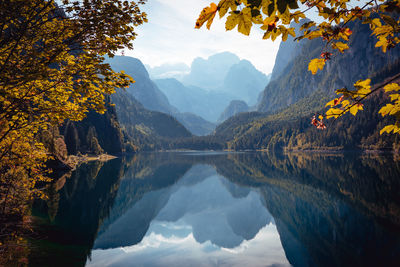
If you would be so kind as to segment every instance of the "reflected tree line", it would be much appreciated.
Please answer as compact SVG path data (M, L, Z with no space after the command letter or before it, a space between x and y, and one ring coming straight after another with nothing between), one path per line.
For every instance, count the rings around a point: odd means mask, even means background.
M287 257L290 263L295 266L381 265L396 266L398 262L397 256L400 252L400 198L398 193L400 188L400 162L390 157L379 157L374 155L348 154L337 154L297 153L287 154L249 153L147 153L138 154L133 158L116 159L108 162L93 162L82 166L69 177L65 177L48 188L51 198L46 201L38 201L34 204L33 213L36 219L34 224L36 235L28 240L30 249L28 259L31 266L61 265L70 266L84 266L91 253L97 236L103 234L112 223L125 213L147 194L156 190L167 189L178 182L194 165L205 164L213 166L218 173L239 186L258 189L262 196L265 206L274 218ZM138 228L132 242L140 243L147 231L151 221L162 207L155 207L143 212L143 216L137 219Z

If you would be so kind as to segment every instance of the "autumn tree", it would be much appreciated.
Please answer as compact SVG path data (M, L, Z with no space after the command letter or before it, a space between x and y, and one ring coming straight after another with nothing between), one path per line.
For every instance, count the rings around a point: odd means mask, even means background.
M399 16L400 10L400 0L373 0L369 1L329 0L220 0L218 4L212 3L202 10L194 28L201 28L204 23L209 30L217 13L220 18L226 17L225 26L227 30L237 29L242 34L249 35L252 27L257 25L264 33L262 38L274 40L279 37L285 42L290 34L296 40L322 38L325 42L325 46L321 48L321 58L312 59L308 66L308 70L315 74L324 68L326 62L336 53L345 53L349 46L349 42L352 32L348 26L349 22L357 20L370 26L372 35L376 37L376 48L381 49L383 53L399 44L400 22ZM383 83L373 86L370 79L355 81L353 89L345 88L337 89L338 98L334 99L326 104L329 108L325 114L313 117L312 123L320 129L325 129L324 118L337 118L349 112L354 115L363 108L362 102L378 90L384 90L388 95L390 102L381 108L379 112L382 116L390 115L395 116L396 122L383 128L380 133L400 133L400 86L397 82L400 78L400 73ZM310 20L302 25L298 34L294 28L289 26L292 22L299 23L300 19L308 17L306 12L316 12L318 16L318 21Z
M112 0L86 0L78 1L64 0L60 1L50 0L0 0L0 191L0 213L15 212L21 207L17 202L31 198L35 194L42 194L34 188L37 181L47 180L47 175L44 171L44 164L50 155L44 146L37 137L39 132L62 123L67 119L77 121L83 119L89 110L95 110L101 113L105 111L105 95L114 93L115 89L125 87L134 81L124 73L116 73L103 61L105 56L112 57L120 48L132 48L132 41L136 38L135 27L146 22L146 14L140 10L140 5L144 4L145 0L134 1Z

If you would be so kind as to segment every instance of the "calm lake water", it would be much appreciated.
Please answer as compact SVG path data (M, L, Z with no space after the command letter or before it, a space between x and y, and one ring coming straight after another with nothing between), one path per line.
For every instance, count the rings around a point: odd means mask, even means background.
M383 157L355 154L327 154L305 153L282 155L259 153L210 153L179 152L173 153L143 153L130 158L120 158L105 163L95 162L83 165L70 176L63 179L49 189L51 197L48 201L35 203L33 213L38 218L36 229L40 236L30 241L30 265L35 266L400 266L400 161L393 161L392 156Z

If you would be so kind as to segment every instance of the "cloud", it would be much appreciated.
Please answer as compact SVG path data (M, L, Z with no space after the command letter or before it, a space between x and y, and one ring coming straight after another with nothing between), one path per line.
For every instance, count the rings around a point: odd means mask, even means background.
M277 52L279 47L279 41L262 40L262 32L254 26L250 36L245 36L239 33L235 30L227 32L224 25L225 19L219 20L217 15L210 31L205 28L198 30L194 29L195 21L203 7L209 5L210 0L173 0L169 1L151 0L142 8L148 14L149 22L137 28L138 37L134 42L134 50L130 51L124 51L126 55L136 57L153 67L166 63L183 62L190 65L194 58L198 57L202 57L206 58L218 52L229 51L237 54L240 58L249 60L260 70L269 74L272 70Z

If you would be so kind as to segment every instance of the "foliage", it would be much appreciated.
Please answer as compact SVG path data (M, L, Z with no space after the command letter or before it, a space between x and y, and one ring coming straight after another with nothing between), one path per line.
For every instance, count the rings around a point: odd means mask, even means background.
M41 131L45 131L54 125L58 125L67 119L78 121L84 118L90 108L103 114L106 108L104 102L105 95L113 93L117 87L125 87L134 81L123 72L115 73L108 64L102 63L105 55L113 56L117 50L125 47L132 48L132 41L136 36L133 28L146 21L146 14L140 11L139 6L146 1L133 2L118 0L93 1L95 0L77 1L65 0L61 1L47 0L28 1L22 0L0 1L0 181L1 185L0 202L2 213L13 213L25 208L24 202L35 194L42 195L41 190L34 190L36 182L47 180L47 174L44 170L44 162L50 158L48 150L38 138Z
M302 31L298 33L297 40L322 38L326 43L319 58L312 59L307 68L314 74L323 69L327 62L334 54L343 53L350 48L348 43L353 32L347 25L352 21L358 20L370 27L377 40L375 47L380 48L384 53L397 45L400 41L399 35L400 31L400 20L397 14L400 10L400 0L361 1L335 0L240 0L220 0L217 5L212 3L210 7L204 8L196 23L196 28L199 28L206 22L209 29L217 12L221 18L228 14L225 25L227 31L237 27L240 33L249 35L253 25L259 25L264 32L263 39L275 40L279 35L284 42L289 35L296 36L294 28L289 25L293 21L298 23L301 18L306 18L308 11L317 11L320 21L309 21L300 26ZM390 92L391 103L383 106L379 113L383 116L388 115L396 116L396 123L387 125L380 133L387 132L400 133L400 103L397 93L399 86L396 82L400 75L396 75L392 80L393 83L387 83L371 87L369 79L360 80L354 84L355 90L344 88L335 91L342 96L327 103L331 107L323 117L330 118L337 118L349 112L355 116L362 108L362 102L373 93L383 88L386 93Z

